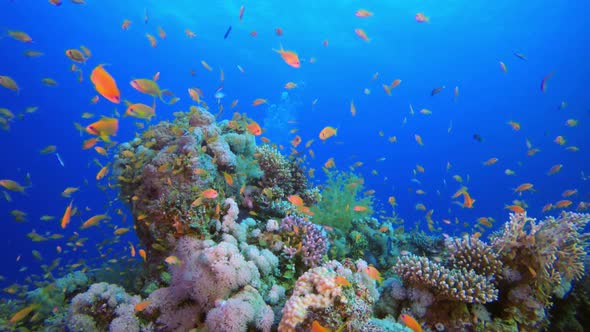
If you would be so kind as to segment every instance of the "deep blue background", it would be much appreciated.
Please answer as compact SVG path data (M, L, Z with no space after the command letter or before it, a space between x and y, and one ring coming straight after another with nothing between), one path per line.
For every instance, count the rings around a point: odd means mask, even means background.
M97 189L94 177L99 168L92 160L95 158L105 165L109 159L81 150L81 142L90 136L80 135L72 123L88 124L94 120L80 119L83 112L112 115L115 108L122 114L125 108L102 99L96 106L89 101L95 94L88 73L101 62L117 80L123 99L150 104L150 98L132 89L127 82L161 72L159 85L174 91L182 100L174 106L158 105L155 121L170 119L174 111L187 110L191 104L186 92L189 87L200 87L205 92L205 102L215 106L216 100L212 96L219 85L219 69L225 70L225 118L231 117L230 102L239 99L238 109L266 126L265 136L285 145L286 154L292 137L286 130L297 128L304 142L298 148L307 154L307 164L316 169L316 181L322 178L321 165L333 156L339 169L348 169L357 160L365 164L356 170L365 176L367 189L375 189L380 206L387 208L387 196L396 196L399 205L396 210L407 226L425 228L424 212L414 210L418 202L433 210L436 223L448 234L472 231L476 219L483 216L495 218L498 226L509 217L504 207L515 199L525 199L530 216L541 217L542 205L560 200L564 189L578 189L574 204L589 200L589 182L581 177L581 172L590 175L588 123L590 122L590 93L588 93L590 26L583 22L590 14L588 1L88 1L88 5L73 5L67 1L58 8L44 1L0 1L0 74L13 77L22 88L19 94L0 87L0 106L20 114L26 107L36 105L40 110L13 122L9 132L0 131L0 177L23 182L26 172L31 174L33 186L25 194L11 193L13 203L0 200L0 221L3 223L0 243L1 274L8 278L6 285L40 269L57 256L55 245L66 248L66 240L32 243L25 235L33 229L72 235L88 216L108 212L112 216L112 225L131 226L113 211L120 207L114 193ZM80 258L80 250L87 250L85 258L100 257L95 244L112 237L112 226L79 231L81 237L90 237L84 248L63 255L62 266ZM83 83L69 69L72 62L63 53L84 44L94 53L85 66ZM70 200L59 197L67 186L81 186L73 202L82 211L63 232L58 221ZM461 186L451 178L460 174L476 202L472 210L454 204L450 196ZM301 69L291 68L271 49L285 48L300 53ZM133 119L121 118L119 143L131 139L138 130ZM6 29L27 31L35 43L25 45L6 36ZM138 243L131 233L106 258L128 256L127 240ZM158 48L151 48L144 33L157 34L157 25L168 33L166 41L158 38ZM338 135L322 144L317 133L327 125L338 127ZM40 155L38 150L55 143L66 167L60 166L54 155ZM537 191L516 195L511 188L530 181ZM15 223L9 211L19 209L28 213L28 223ZM389 98L380 87L398 78L402 81ZM285 82L294 81L300 86L281 99ZM353 15L360 7L374 12L374 16L362 19ZM526 138L542 152L527 158ZM34 49L45 53L41 58L26 58L22 51ZM562 172L550 177L545 174L553 164L563 164ZM363 28L371 40L368 44L353 33L355 28ZM422 184L411 181L416 164L424 166L427 172L415 176ZM541 78L553 72L546 93L540 91ZM42 86L41 78L50 77L58 81L58 88ZM311 159L303 146L309 139L316 139L311 147L317 158ZM421 24L413 20L418 11L430 17L430 22ZM256 98L268 98L269 104L255 108L249 105ZM411 103L416 112L423 108L433 111L432 115L408 114ZM38 249L45 256L42 263L32 259L31 250ZM484 168L482 163L492 157L500 158L498 164ZM462 221L458 227L440 223L443 218ZM572 118L579 120L579 127L565 127L565 120ZM128 31L120 30L124 18L134 21ZM515 133L506 122L521 122L522 129ZM564 147L552 142L559 134L568 140ZM238 23L239 5L245 4L244 22ZM529 61L522 61L513 55L514 51L525 53ZM353 99L358 112L355 118L348 110ZM430 96L431 89L445 85L441 94ZM193 40L185 37L186 28L198 34ZM50 222L38 221L45 214L57 216ZM207 72L199 62L204 60L215 69ZM425 140L422 148L414 140L415 133ZM516 176L505 176L506 167L516 171ZM578 153L564 148L573 144L581 149ZM281 38L273 33L280 26L285 31ZM223 39L227 27L232 24L230 38ZM484 138L481 144L472 138L475 132ZM387 137L397 135L398 143L388 143ZM507 65L508 73L501 72L499 60ZM454 99L453 89L458 86L461 94ZM426 196L415 195L417 188L426 191ZM142 22L147 7L149 24ZM237 64L245 69L245 74L238 72ZM562 100L569 105L559 110Z

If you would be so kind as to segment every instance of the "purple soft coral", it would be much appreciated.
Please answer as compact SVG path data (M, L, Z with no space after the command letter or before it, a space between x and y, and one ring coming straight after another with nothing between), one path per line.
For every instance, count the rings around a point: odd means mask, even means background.
M326 236L322 229L310 222L302 218L295 216L286 216L282 221L280 227L281 232L293 232L296 236L300 237L302 259L305 266L310 267L316 267L321 263L323 256L328 252L328 241ZM285 247L287 253L288 255L289 248Z

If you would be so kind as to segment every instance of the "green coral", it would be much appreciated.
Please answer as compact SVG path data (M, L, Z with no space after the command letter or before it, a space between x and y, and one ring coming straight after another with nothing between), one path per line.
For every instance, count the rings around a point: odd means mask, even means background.
M353 220L367 217L373 214L373 200L371 195L363 195L363 187L364 180L360 177L354 174L336 170L330 170L323 168L327 176L327 181L321 193L321 201L311 208L313 214L313 222L332 227L340 230L346 233L351 229ZM359 209L364 211L354 211Z

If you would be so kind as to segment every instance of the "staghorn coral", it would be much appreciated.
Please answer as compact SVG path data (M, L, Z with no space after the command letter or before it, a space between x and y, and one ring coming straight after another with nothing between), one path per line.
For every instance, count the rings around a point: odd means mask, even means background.
M494 281L502 276L502 263L499 259L498 254L494 252L492 247L475 237L466 235L461 238L457 238L453 237L447 238L446 242L450 257L450 261L454 269L461 269L472 270L476 273Z
M432 261L427 258L411 254L399 257L397 263L393 266L393 271L402 277L404 281L416 287L424 287L430 290L438 299L446 299L469 303L485 303L495 301L498 295L498 291L490 281L483 276L476 273L472 270L460 269L450 269Z
M284 252L289 256L300 254L301 260L304 266L309 268L318 266L321 262L323 257L327 253L329 244L325 232L318 226L302 218L295 216L288 216L282 219L280 226L280 232L285 239L285 243Z

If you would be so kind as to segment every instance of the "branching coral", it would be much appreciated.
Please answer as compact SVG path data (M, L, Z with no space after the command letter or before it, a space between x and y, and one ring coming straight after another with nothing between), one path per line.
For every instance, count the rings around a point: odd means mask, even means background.
M460 238L449 237L446 241L450 256L450 261L454 269L459 269L472 270L476 273L486 277L493 281L502 276L502 263L499 259L498 254L494 252L492 247L477 238L473 236L464 236Z
M321 263L322 259L328 250L328 241L324 231L318 226L302 218L295 216L286 216L281 222L280 231L286 239L284 249L287 255L291 255L300 254L302 262L306 267L313 267L317 266Z
M405 280L404 281L416 287L424 287L430 290L438 298L447 299L469 303L485 303L495 301L498 295L498 291L490 281L485 277L476 273L472 270L460 269L449 269L435 262L431 261L427 258L409 254L398 258L398 261L392 269Z

